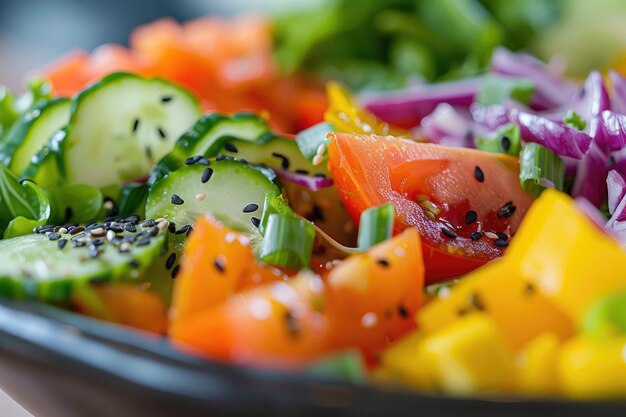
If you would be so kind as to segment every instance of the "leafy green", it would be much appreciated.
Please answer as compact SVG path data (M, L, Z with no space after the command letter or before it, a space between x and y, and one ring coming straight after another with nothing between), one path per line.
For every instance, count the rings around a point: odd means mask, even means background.
M80 184L72 184L55 188L48 190L49 199L52 207L52 214L50 219L50 223L55 224L61 224L70 222L79 223L85 223L98 218L101 213L103 204L103 196L100 190L92 186Z
M475 142L477 149L494 153L503 153L515 156L519 155L521 148L521 138L519 126L513 122L499 127L497 130L486 137L477 137Z
M149 187L147 184L139 183L130 183L121 190L118 205L118 215L124 217L134 214L138 215L143 218L145 215L145 206L149 192Z
M578 115L574 110L570 109L566 114L563 121L566 125L574 129L582 131L586 128L587 122Z
M33 228L44 224L48 221L51 211L49 200L45 193L35 184L29 181L24 181L20 182L17 177L4 166L0 164L0 231L5 239L31 233Z
M595 302L588 310L584 316L582 322L582 330L586 333L600 338L626 334L626 292L617 293L609 295Z
M6 134L16 120L42 102L51 99L51 87L49 83L43 80L36 79L30 81L27 86L27 90L22 96L17 96L4 86L0 86L0 139Z
M487 64L494 47L500 44L514 50L531 45L536 38L562 14L563 0L532 0L521 2L508 2L496 0L326 0L318 2L311 8L285 13L277 17L275 29L277 59L282 70L287 73L302 69L330 76L354 89L395 88L404 86L414 78L438 79L477 73Z

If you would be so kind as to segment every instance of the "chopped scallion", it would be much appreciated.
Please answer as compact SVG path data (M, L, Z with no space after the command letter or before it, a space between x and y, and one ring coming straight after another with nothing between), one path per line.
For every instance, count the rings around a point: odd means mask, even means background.
M520 130L518 124L506 124L499 128L488 137L478 137L476 140L476 145L477 149L494 153L503 153L516 156L520 154L521 144Z
M394 207L392 203L388 203L383 205L365 210L361 213L358 237L358 246L359 250L365 250L379 243L388 239L392 236L392 232L395 213Z
M305 158L311 160L317 155L321 146L326 144L326 135L334 130L331 124L326 122L321 122L298 133L296 137L296 142L300 151Z
M260 256L261 260L274 265L296 270L309 266L315 237L315 230L312 224L291 214L274 214L269 215L265 227Z
M537 196L541 194L545 188L555 188L559 190L563 190L565 168L563 160L546 148L534 143L529 143L524 146L520 155L520 181L522 188L528 192Z

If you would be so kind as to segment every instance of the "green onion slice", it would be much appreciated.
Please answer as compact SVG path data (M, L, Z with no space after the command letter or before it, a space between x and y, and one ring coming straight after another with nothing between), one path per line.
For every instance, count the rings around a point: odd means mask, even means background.
M310 222L301 219L291 214L269 214L264 232L264 237L261 248L260 256L261 260L270 264L296 270L309 266L315 237L315 230Z
M311 160L318 154L318 150L322 145L326 145L326 135L334 130L331 124L326 122L321 122L300 132L296 136L296 142L301 153L306 159ZM325 148L323 148L323 149L325 153Z
M361 213L358 237L358 248L363 251L379 243L388 239L392 236L392 232L395 213L394 207L392 203L388 203L383 205L365 210Z
M546 148L534 143L529 143L524 146L520 155L520 181L522 188L528 192L538 196L547 188L555 188L559 190L563 190L565 167L563 160Z
M521 148L521 139L519 125L511 123L502 126L490 135L487 137L478 137L475 142L477 149L488 152L495 153L502 153L515 156L519 155Z

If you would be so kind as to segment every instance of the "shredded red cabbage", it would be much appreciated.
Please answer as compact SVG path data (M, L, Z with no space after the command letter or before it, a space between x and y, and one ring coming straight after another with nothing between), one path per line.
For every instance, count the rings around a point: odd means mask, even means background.
M307 188L313 191L316 191L333 185L333 179L326 177L314 176L310 176L296 173L286 170L279 169L275 169L278 176L282 179L296 184Z

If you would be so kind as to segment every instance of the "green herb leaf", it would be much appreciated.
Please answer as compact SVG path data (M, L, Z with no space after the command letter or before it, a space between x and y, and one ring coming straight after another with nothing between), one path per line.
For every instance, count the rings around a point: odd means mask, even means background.
M524 146L520 155L520 181L522 188L528 192L538 196L547 188L555 188L559 190L563 190L565 167L563 160L546 148L534 143L529 143Z
M134 214L138 215L142 218L145 217L145 206L149 192L149 186L144 183L129 183L121 191L118 204L118 215L124 217Z
M94 220L99 217L102 211L103 201L103 196L100 190L91 186L80 184L73 184L47 190L52 208L52 213L50 223L55 224L60 224L69 222L84 223Z
M358 246L359 250L363 251L373 246L390 238L392 234L395 212L393 203L388 203L377 207L370 208L362 212L359 225L358 242Z
M566 114L563 121L566 125L574 129L582 131L586 128L587 122L583 119L571 108Z

